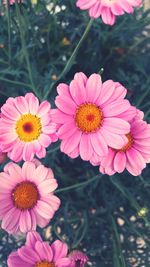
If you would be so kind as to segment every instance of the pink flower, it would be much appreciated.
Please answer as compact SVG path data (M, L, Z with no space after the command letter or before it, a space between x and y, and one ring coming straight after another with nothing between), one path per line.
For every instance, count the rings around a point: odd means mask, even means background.
M110 148L109 149L107 156L103 157L99 162L100 166L100 172L104 173L105 174L112 175L117 172L122 173L125 169L126 168L132 175L136 176L141 174L142 170L146 167L146 163L150 162L150 125L143 121L139 119L136 119L131 122L131 128L130 132L126 135L128 139L128 143L121 148L122 149L117 150Z
M56 210L59 208L60 202L59 198L53 195L53 191L57 188L57 182L54 178L52 170L43 166L43 165L36 166L36 164L32 162L25 162L22 167L14 163L9 163L5 166L4 171L0 173L0 213L0 218L2 221L1 227L9 233L15 233L20 231L24 233L33 230L35 230L37 225L41 227L45 227L53 217Z
M43 242L40 236L37 232L30 232L27 234L27 238L26 245L19 248L16 252L12 252L9 256L7 261L8 267L70 267L70 263L71 263L70 259L67 257L68 249L67 245L61 241L57 240L50 245L49 246L48 242Z
M70 267L84 267L88 260L88 257L82 252L78 250L76 250L72 251L69 255L70 260L71 258L72 263Z
M69 86L65 84L59 84L57 89L59 96L57 96L55 102L58 109L53 110L52 117L54 122L59 124L58 136L61 140L61 151L74 158L80 155L83 160L90 160L94 152L101 156L107 155L108 151L108 146L112 146L116 149L120 148L127 142L127 138L125 136L130 130L130 126L128 122L121 118L119 116L130 108L129 100L124 100L126 93L126 89L121 84L108 80L102 84L100 75L96 74L92 74L88 79L84 73L77 73Z
M10 5L13 5L15 2L15 0L9 0ZM3 4L7 5L5 4L7 4L7 0L3 0ZM18 0L18 4L19 3L23 0Z
M88 10L89 12L89 16L96 19L97 18L101 16L104 23L107 24L112 25L115 23L116 17L117 16L122 15L126 12L127 13L133 13L134 10L133 7L137 7L141 5L142 1L143 0L77 0L77 4L76 2L77 7L78 7L83 10Z
M2 148L3 152L8 152L8 157L16 162L23 160L27 161L31 161L35 155L39 158L45 157L46 153L46 148L53 142L57 141L56 130L56 125L51 122L51 109L50 105L47 101L43 101L40 105L38 99L31 93L26 93L25 97L21 96L14 98L8 98L5 104L1 107L0 130L0 141Z

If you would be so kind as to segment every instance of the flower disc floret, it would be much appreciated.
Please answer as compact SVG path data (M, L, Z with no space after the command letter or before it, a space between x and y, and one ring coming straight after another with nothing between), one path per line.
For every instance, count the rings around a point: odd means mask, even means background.
M55 267L55 264L51 262L51 263L47 261L44 261L40 262L34 265L36 266L33 267Z
M87 103L79 106L76 111L75 118L76 123L78 128L83 132L85 133L89 133L96 132L100 127L102 123L103 117L103 115L101 111L98 106L94 105L96 104Z

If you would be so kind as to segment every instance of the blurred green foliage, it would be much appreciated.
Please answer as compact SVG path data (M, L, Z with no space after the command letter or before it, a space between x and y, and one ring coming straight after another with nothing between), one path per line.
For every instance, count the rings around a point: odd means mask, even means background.
M93 167L88 163L81 161L80 158L73 160L59 151L59 143L52 145L49 149L46 158L41 162L52 168L59 183L58 194L62 201L62 206L46 230L38 229L42 235L50 241L58 237L68 243L71 248L79 248L86 252L90 259L88 265L94 267L139 267L150 266L150 222L150 191L149 166L145 169L141 177L133 177L128 172L110 177L100 175L97 167ZM68 60L81 37L89 21L88 15L75 7L75 0L62 0L45 1L39 0L37 5L32 5L30 1L26 1L18 7L18 13L14 4L7 9L1 3L0 12L0 105L4 103L8 97L20 95L33 90L37 92L39 97L43 99L47 91L51 89L48 99L53 107L56 94L57 78L63 70ZM116 23L113 27L104 25L100 19L94 21L91 30L79 51L70 70L60 81L69 83L75 72L82 71L89 75L94 72L98 73L103 67L102 80L110 79L121 82L128 90L128 97L133 104L145 111L145 118L150 122L150 77L149 73L150 51L150 10L145 11L141 8L135 11L133 15L125 15L118 18ZM9 236L4 231L0 231L0 266L6 267L6 259L10 252L24 242L24 236ZM145 216L138 212L143 207L147 208ZM62 187L67 189L61 191ZM50 1L54 5L49 5ZM50 12L47 7L51 8Z

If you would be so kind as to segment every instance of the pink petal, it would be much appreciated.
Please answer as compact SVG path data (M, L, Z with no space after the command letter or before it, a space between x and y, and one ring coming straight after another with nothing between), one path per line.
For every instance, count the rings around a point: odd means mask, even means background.
M34 175L35 171L35 164L32 162L25 162L22 167L22 176L23 176L25 180L30 180L33 175Z
M49 219L49 221L52 217L54 212L51 207L51 206L47 204L47 203L40 200L39 199L35 208L36 212L42 217L46 219Z
M95 102L97 99L99 97L102 85L101 76L99 74L95 74L95 73L91 75L87 81L86 86L87 101L90 102Z
M4 218L3 218L1 227L9 233L11 233L16 232L16 228L18 228L18 222L20 217L21 211L16 209L14 206L11 210L9 210L7 214L5 214Z
M66 257L67 258L61 258L57 260L56 261L56 266L59 267L70 267L71 266L70 263L71 265L71 260L70 259Z
M18 254L21 259L26 262L34 266L36 263L37 262L41 261L40 260L40 258L36 252L30 247L26 246L22 246L22 247L18 249Z
M64 243L58 240L56 240L56 241L52 243L51 248L53 252L53 260L54 262L57 261L57 260L67 256L68 250L67 244Z
M34 144L32 143L25 143L25 145L23 151L23 160L26 161L32 161L32 160L34 156Z
M27 102L25 98L26 97L20 96L19 96L15 98L15 105L18 110L21 114L25 114L29 113L29 107Z
M36 242L38 241L42 241L41 237L37 232L33 231L32 232L28 232L27 234L26 241L26 245L30 247L34 248Z
M104 156L106 155L108 151L108 147L104 138L100 132L99 130L98 132L91 134L90 135L91 143L95 152L100 156Z
M8 266L11 267L15 267L13 266L17 267L21 267L19 266L24 267L30 267L32 266L28 263L22 260L19 256L17 252L12 252L9 256L7 262Z
M45 134L41 134L38 140L40 144L44 147L48 147L51 143L51 139L50 136L49 136Z
M46 261L52 262L53 257L53 253L51 248L49 244L45 242L43 242L37 241L35 245L35 249L36 251L39 255L41 260L43 261L44 260L48 260Z
M123 172L126 166L126 156L124 152L117 152L115 157L114 160L114 168L116 172L121 173Z
M67 114L71 115L75 114L77 106L74 101L70 98L66 96L63 96L63 98L59 96L57 96L55 102L56 106L63 112Z
M59 128L58 133L58 137L61 139L66 139L72 136L77 130L77 128L74 121L72 120L73 121L64 124Z
M116 134L126 134L130 132L130 124L127 122L119 118L104 118L103 123L104 130L105 128L106 130Z
M128 100L118 100L120 101L115 101L103 107L103 111L104 117L112 117L122 113L126 111L130 108L130 104Z
M91 143L90 136L87 134L83 134L81 137L81 139L79 147L80 155L83 160L89 160L91 158L93 151L93 149Z
M121 148L127 143L128 139L127 140L126 136L122 135L118 135L109 131L106 129L102 127L101 129L101 133L103 136L108 146L111 147L115 149L119 149Z
M38 187L41 195L45 195L54 191L58 186L57 181L54 179L49 179L47 180L46 180L41 183L40 184Z
M68 98L69 97L71 96L69 90L69 86L68 85L64 83L60 83L57 87L57 91L59 95L63 97L65 94Z
M45 115L45 114L49 112L51 107L49 102L45 100L46 101L43 101L40 105L38 110L37 115L41 117Z
M134 167L138 170L139 169L144 169L146 166L145 160L143 158L140 152L133 148L130 149L126 151L127 159L130 165Z
M20 231L24 233L25 233L32 230L31 217L30 212L28 210L24 210L26 211L21 212L19 224L20 226Z
M78 145L80 141L82 134L82 132L78 130L77 130L75 134L68 139L63 140L61 143L61 148L60 146L61 151L67 154L71 153Z
M84 73L80 72L81 73L76 73L75 78L74 76L74 80L71 81L69 89L73 100L74 100L77 105L79 105L85 102L86 100L86 91L85 87L87 79L87 78Z

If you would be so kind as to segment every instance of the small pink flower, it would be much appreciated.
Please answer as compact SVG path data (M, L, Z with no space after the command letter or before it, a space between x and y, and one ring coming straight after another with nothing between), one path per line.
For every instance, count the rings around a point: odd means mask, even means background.
M15 2L15 0L9 0L10 5L13 5ZM3 0L3 4L6 5L7 4L7 0ZM18 3L22 2L22 0L18 0Z
M100 168L100 172L104 173L105 174L112 175L117 172L122 173L125 169L126 168L132 175L136 176L141 174L142 170L146 167L146 163L150 163L150 124L147 124L146 122L139 119L134 119L131 123L131 128L130 133L127 134L128 141L126 145L124 145L121 149L117 150L110 148L109 149L107 156L102 158L103 159L99 159ZM98 160L98 158L94 161Z
M88 260L88 257L82 252L78 250L76 250L72 251L69 255L69 259L70 258L72 262L70 267L84 267Z
M46 153L46 148L53 142L57 141L56 130L56 125L51 122L51 106L47 101L43 101L40 105L38 99L31 93L26 93L25 97L21 96L14 98L8 98L5 104L1 107L0 130L0 141L3 152L8 152L8 157L16 162L23 160L27 161L31 161L35 155L39 158L45 157Z
M129 123L119 116L129 109L130 105L129 101L124 99L127 90L120 84L111 80L102 83L100 75L96 74L92 74L88 79L84 73L77 73L69 86L66 84L59 84L57 89L59 96L57 96L55 102L58 109L54 110L52 114L53 121L59 125L58 135L61 140L61 151L74 158L80 155L83 160L90 160L94 152L101 156L107 155L108 151L108 146L112 146L116 149L121 148L127 141L125 135L130 131L130 127Z
M57 240L50 245L49 246L48 242L43 242L40 236L37 232L30 232L27 234L27 238L26 245L19 248L16 252L12 252L9 256L7 261L8 267L70 267L71 262L69 258L67 257L68 249L67 245L61 241Z
M57 182L54 178L52 170L41 165L37 166L34 162L25 162L22 167L14 163L8 163L4 168L4 172L0 172L0 218L2 221L1 227L9 233L15 233L20 231L24 233L33 230L35 230L37 225L41 227L45 227L53 217L55 212L60 206L60 199L53 195L53 191L58 187Z
M134 9L132 8L140 6L142 2L142 0L77 0L77 4L76 2L77 7L78 7L83 10L88 10L89 12L89 16L95 18L95 19L101 16L104 23L107 24L112 25L115 23L116 17L117 16L122 15L126 12L127 13L133 13Z

